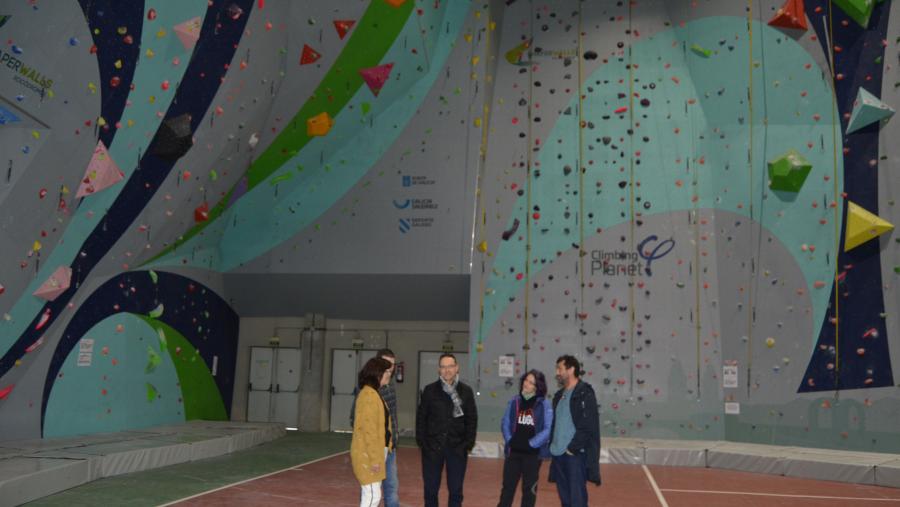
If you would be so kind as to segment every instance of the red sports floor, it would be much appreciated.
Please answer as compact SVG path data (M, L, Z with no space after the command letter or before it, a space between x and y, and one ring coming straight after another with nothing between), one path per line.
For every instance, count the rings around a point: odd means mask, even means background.
M588 486L590 506L748 507L752 506L781 507L900 505L900 489L800 479L714 469L626 465L602 465L603 487ZM176 505L185 506L356 506L359 502L359 486L351 470L347 452L187 499ZM480 507L495 506L499 498L503 462L499 459L469 458L464 492L466 505ZM400 448L398 458L401 506L423 506L421 473L418 449ZM538 492L537 506L560 506L554 485L546 482L548 467L546 462L541 469L542 480ZM442 484L441 505L446 505L446 485ZM519 504L518 494L513 506Z

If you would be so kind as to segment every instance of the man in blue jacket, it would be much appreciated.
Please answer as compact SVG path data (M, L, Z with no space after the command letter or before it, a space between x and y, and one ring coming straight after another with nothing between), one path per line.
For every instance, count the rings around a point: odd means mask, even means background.
M559 357L556 364L556 376L561 388L554 396L553 401L554 414L550 452L552 456L550 475L550 482L556 482L562 507L587 507L588 501L586 482L591 481L600 486L599 454L600 448L599 411L593 387L580 379L580 365L577 359L569 354Z

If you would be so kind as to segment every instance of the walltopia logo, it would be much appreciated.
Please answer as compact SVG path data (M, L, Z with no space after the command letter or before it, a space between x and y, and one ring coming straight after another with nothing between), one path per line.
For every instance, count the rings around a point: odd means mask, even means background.
M623 275L632 276L642 273L652 277L651 265L653 261L663 258L674 249L675 243L674 239L659 241L657 235L650 235L638 244L636 251L617 250L613 251L591 250L591 276L599 272L604 275L611 276Z
M53 84L53 80L47 78L45 74L39 72L36 68L26 65L24 61L19 59L13 54L0 49L0 67L5 67L12 70L15 74L14 79L21 84L30 88L38 88L34 90L40 93L41 90L50 89Z

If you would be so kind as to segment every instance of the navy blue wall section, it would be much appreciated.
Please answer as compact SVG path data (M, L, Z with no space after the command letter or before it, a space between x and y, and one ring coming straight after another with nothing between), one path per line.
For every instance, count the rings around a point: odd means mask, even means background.
M884 300L880 260L880 241L872 240L844 253L842 242L838 256L838 301L832 291L829 308L799 392L810 392L892 386L893 381L884 316ZM843 135L860 86L878 97L881 92L883 72L884 41L887 36L889 2L876 2L867 30L863 29L834 5L830 21L834 27L832 44L837 48L834 53L835 90L843 140L844 188L846 198L839 201L844 217L840 239L845 236L847 200L851 201L874 213L878 214L878 170L869 163L878 160L878 122L848 135ZM826 27L830 2L806 0L805 4L807 13L827 55L829 51ZM833 323L837 311L837 326Z
M79 0L92 35L100 74L101 102L101 116L107 123L101 127L95 123L100 139L108 148L111 144L117 131L115 126L122 116L133 80L134 74L139 57L143 23L144 2L140 0L130 0L126 2L114 0ZM124 27L127 33L120 34L119 30ZM120 62L121 68L116 69L116 61Z
M227 411L230 415L238 340L239 318L223 298L208 288L189 278L166 272L156 272L157 280L153 279L148 271L135 271L124 273L108 280L87 298L68 324L55 350L48 369L42 398L41 421L42 431L48 401L58 374L70 352L92 327L106 318L119 313L148 314L162 304L164 311L158 319L181 333L199 352L208 367L212 370L213 356L217 357L217 374L214 378Z
M106 254L141 212L174 166L175 161L166 161L148 153L142 159L102 221L86 240L81 249L81 253L71 264L73 275L71 287L52 302L48 302L34 318L26 331L0 360L0 378L13 366L16 360L25 354L25 349L37 340L52 323L73 296L80 283ZM191 131L195 132L218 90L242 35L253 4L252 0L212 0L209 7L210 11L205 18L201 33L183 80L179 85L172 103L165 116L165 120L187 113L192 114ZM120 10L103 11L104 26L116 26L133 18L129 17L120 21L115 18ZM243 9L244 14L235 18L231 13L235 6ZM132 8L121 12L121 16L133 16ZM92 6L87 13L92 16L99 14ZM50 316L42 326L38 326L45 315ZM111 92L117 97L117 88ZM108 99L104 96L104 109ZM116 102L110 97L110 104Z

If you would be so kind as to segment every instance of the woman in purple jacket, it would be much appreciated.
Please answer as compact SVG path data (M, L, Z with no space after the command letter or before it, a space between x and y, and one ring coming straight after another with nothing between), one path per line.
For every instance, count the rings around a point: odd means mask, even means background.
M501 423L501 428L505 444L505 455L502 492L498 507L511 507L517 483L522 479L522 507L531 507L535 505L539 472L542 459L550 459L549 445L553 415L552 403L546 399L547 389L544 373L533 369L521 376L519 392L510 401Z

